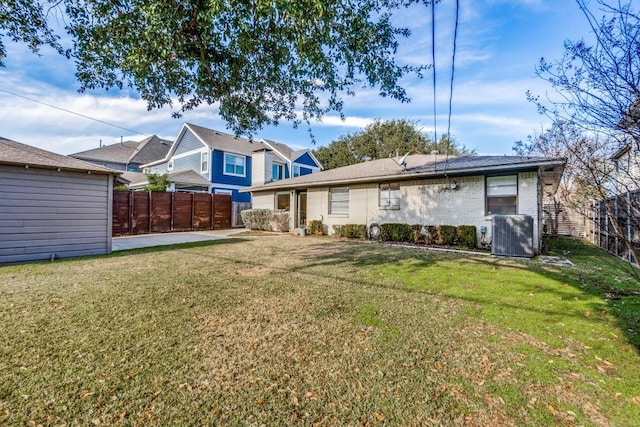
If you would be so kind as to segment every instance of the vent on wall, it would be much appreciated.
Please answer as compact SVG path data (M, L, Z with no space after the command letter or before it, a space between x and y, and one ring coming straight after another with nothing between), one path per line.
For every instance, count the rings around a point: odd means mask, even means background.
M492 255L504 256L531 257L535 256L533 233L533 217L525 215L494 215L492 225L492 236L491 251Z

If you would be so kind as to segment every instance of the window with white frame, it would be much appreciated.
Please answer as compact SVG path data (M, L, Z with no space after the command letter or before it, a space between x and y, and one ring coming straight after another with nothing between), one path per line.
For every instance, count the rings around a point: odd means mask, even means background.
M499 214L504 215L517 214L517 194L518 182L517 175L506 175L504 176L491 176L486 178L486 211L487 215Z
M214 192L214 194L219 195L230 195L230 197L233 193L233 191L232 190L222 189L215 189Z
M244 177L245 175L245 157L226 153L224 155L224 165L225 163L224 172L225 175L239 176Z
M201 155L201 173L208 173L209 171L209 157L208 152L202 152Z
M385 183L379 185L379 207L389 209L400 209L400 187L399 183Z
M276 197L275 204L275 208L277 209L290 210L290 195L288 191L284 191L286 192L277 192L275 196Z
M285 178L285 165L280 163L275 163L275 161L272 165L272 178L274 181L281 180Z
M349 214L349 187L336 187L330 189L329 194L329 214Z
M174 163L173 159L172 159L168 161L167 168L168 171L172 171L174 167Z
M297 177L301 175L301 173L300 166L296 165L293 165L293 177Z

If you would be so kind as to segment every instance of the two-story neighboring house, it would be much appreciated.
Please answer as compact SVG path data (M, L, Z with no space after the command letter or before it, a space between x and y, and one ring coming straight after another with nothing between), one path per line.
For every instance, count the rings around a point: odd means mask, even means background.
M613 169L611 174L615 194L624 194L630 191L634 191L640 189L640 153L633 143L629 142L616 151L611 157L613 164Z
M144 164L165 158L172 144L173 141L162 139L154 135L139 142L133 141L124 141L116 144L106 145L97 148L75 153L70 155L71 157L116 170L131 172L140 172L139 167Z
M233 202L251 202L251 194L239 191L252 185L253 168L257 168L264 173L264 182L309 174L321 170L321 165L308 149L295 151L284 144L267 140L250 140L192 124L185 123L164 159L142 165L142 171L148 173L168 174L176 191L208 191L218 194L231 194ZM182 175L189 175L183 186L178 178ZM268 156L254 156L255 152L270 152Z

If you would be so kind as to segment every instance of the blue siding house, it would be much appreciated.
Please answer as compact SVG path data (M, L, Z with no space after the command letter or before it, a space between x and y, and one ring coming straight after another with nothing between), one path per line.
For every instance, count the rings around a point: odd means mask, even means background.
M145 173L168 173L171 180L174 191L200 191L232 195L233 202L251 202L251 194L240 190L256 185L296 176L305 175L322 170L321 165L308 149L295 151L284 144L263 139L254 140L238 137L192 124L185 123L164 159L140 166ZM182 182L176 178L187 171L191 171L189 179Z

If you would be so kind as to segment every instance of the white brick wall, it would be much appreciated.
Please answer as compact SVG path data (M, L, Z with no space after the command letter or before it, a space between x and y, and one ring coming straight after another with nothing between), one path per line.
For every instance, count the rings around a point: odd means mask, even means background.
M485 176L476 176L445 179L437 179L406 181L400 183L401 199L400 209L383 209L378 206L378 184L363 184L349 186L349 214L329 214L329 187L309 189L307 195L307 221L321 219L332 234L332 225L384 223L397 222L401 223L431 225L473 225L477 227L479 242L481 226L487 227L487 240L491 240L491 217L485 215ZM518 188L517 213L529 215L534 218L534 245L538 248L539 242L538 176L536 172L518 173ZM253 194L253 207L274 209L274 191ZM457 183L457 190L450 190L449 185L454 179Z

